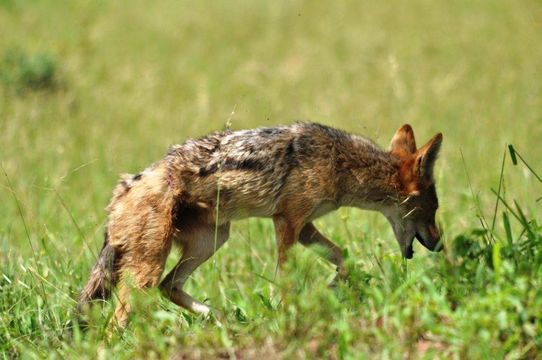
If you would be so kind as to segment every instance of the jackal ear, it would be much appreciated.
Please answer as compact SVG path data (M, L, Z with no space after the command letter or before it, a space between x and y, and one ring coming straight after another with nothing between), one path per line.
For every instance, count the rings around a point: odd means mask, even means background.
M401 155L414 154L416 151L416 144L413 129L409 124L405 124L398 129L393 137L391 141L390 148L390 152L397 155Z
M433 169L440 150L443 138L442 134L438 133L416 152L416 158L414 168L414 173L421 178L426 178L432 180L433 176Z

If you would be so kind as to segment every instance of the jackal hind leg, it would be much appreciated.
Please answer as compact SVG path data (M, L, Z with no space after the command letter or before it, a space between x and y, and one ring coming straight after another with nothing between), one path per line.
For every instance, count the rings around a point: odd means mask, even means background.
M341 248L321 234L312 223L307 223L301 231L299 238L299 242L306 247L313 245L319 245L325 248L326 250L325 258L337 267L337 275L329 285L331 287L335 287L339 280L344 280L346 277L346 271L343 264L343 252Z
M228 239L230 224L226 223L216 228L212 226L203 227L191 232L190 235L184 237L180 240L183 245L182 256L178 263L164 279L160 285L161 292L174 303L194 313L198 314L207 315L211 309L206 305L195 299L184 291L183 287L188 278L198 267L212 256Z
M122 278L119 284L118 297L117 304L114 315L114 321L117 326L124 327L128 324L128 316L131 311L130 297L132 289L143 290L157 285L163 272L165 262L169 249L160 254L154 254L147 252L141 256L136 256L130 257L131 253L126 253L123 263L119 268Z
M116 276L120 279L117 304L113 319L115 324L120 327L125 327L128 321L128 315L131 310L130 296L133 289L142 290L152 287L157 286L164 269L166 260L171 248L171 234L167 223L162 224L152 221L152 217L147 217L148 221L145 226L142 233L135 233L132 241L128 242L126 247L122 251L122 257L116 270Z

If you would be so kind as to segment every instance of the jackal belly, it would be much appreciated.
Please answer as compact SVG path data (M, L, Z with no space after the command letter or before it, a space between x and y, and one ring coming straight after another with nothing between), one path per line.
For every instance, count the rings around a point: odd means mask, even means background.
M217 193L217 202L215 202L218 211L216 213L226 221L243 219L249 217L271 217L276 211L276 196L269 187L257 187L246 185L248 186L237 186L233 188L227 187L221 188L219 193Z
M280 191L280 187L272 176L268 177L262 176L258 174L250 174L240 171L229 171L223 173L219 176L207 178L203 181L191 184L188 194L189 202L195 204L200 208L205 210L205 222L212 224L222 224L231 221L251 217L270 217L276 212L276 202Z

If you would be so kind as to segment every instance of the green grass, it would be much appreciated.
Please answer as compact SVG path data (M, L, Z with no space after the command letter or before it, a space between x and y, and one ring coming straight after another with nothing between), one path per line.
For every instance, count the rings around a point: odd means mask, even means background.
M542 351L542 208L542 185L521 159L514 166L506 146L511 143L534 171L542 174L542 3L533 0L405 1L332 3L321 1L162 1L158 2L50 1L33 2L0 0L0 198L0 358L110 358L224 357L445 358L537 358ZM296 246L285 276L274 279L276 253L270 221L253 219L235 223L229 243L187 283L188 292L218 308L225 315L220 320L196 318L162 299L156 290L135 296L136 310L128 329L109 340L103 335L114 304L97 306L89 320L89 331L66 337L74 304L102 243L105 206L120 172L136 172L162 156L169 145L222 128L229 121L235 129L292 122L301 119L317 121L369 136L385 147L398 126L411 122L421 143L440 130L444 135L444 145L436 169L440 202L439 219L445 230L446 252L433 255L417 246L414 260L404 263L386 220L377 214L344 208L317 221L319 229L347 250L351 281L335 290L326 289L334 271L313 252ZM167 267L173 266L178 254L173 252Z

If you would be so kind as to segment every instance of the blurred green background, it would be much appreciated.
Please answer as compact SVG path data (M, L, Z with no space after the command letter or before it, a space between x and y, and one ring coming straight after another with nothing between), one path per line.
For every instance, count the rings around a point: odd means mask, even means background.
M17 264L33 261L29 243L33 244L39 259L50 258L53 269L59 258L69 259L71 270L48 280L69 297L75 297L93 261L92 252L100 248L105 206L120 172L136 172L159 159L170 145L223 128L228 121L234 129L285 124L298 120L316 121L367 136L386 148L395 130L404 123L413 124L419 146L437 132L444 133L444 146L435 170L441 207L439 214L448 242L456 235L480 227L479 214L492 218L496 199L489 189L498 187L502 159L506 144L512 144L534 169L542 172L542 2L533 0L385 1L161 1L31 1L1 0L0 11L0 161L5 171L0 182L0 261L8 278L22 276ZM321 229L350 250L352 257L369 260L377 242L385 254L399 255L391 230L381 216L347 208L318 221ZM243 247L251 229L257 236L251 246L261 246L261 270L272 278L275 260L272 229L267 219L237 222L229 242L216 261L227 270L237 265L227 249ZM521 203L528 214L540 214L540 185L524 167L512 167L508 159L504 179L504 195ZM210 284L203 290L194 290L196 297L215 291ZM69 303L58 300L58 311L67 314ZM17 302L13 298L5 302L11 310ZM238 272L252 272L241 263ZM22 217L27 223L29 240L25 234ZM47 285L44 292L57 293ZM427 253L420 249L418 256L423 258ZM3 323L7 335L11 325ZM206 277L204 269L195 276ZM232 284L222 279L225 288Z

